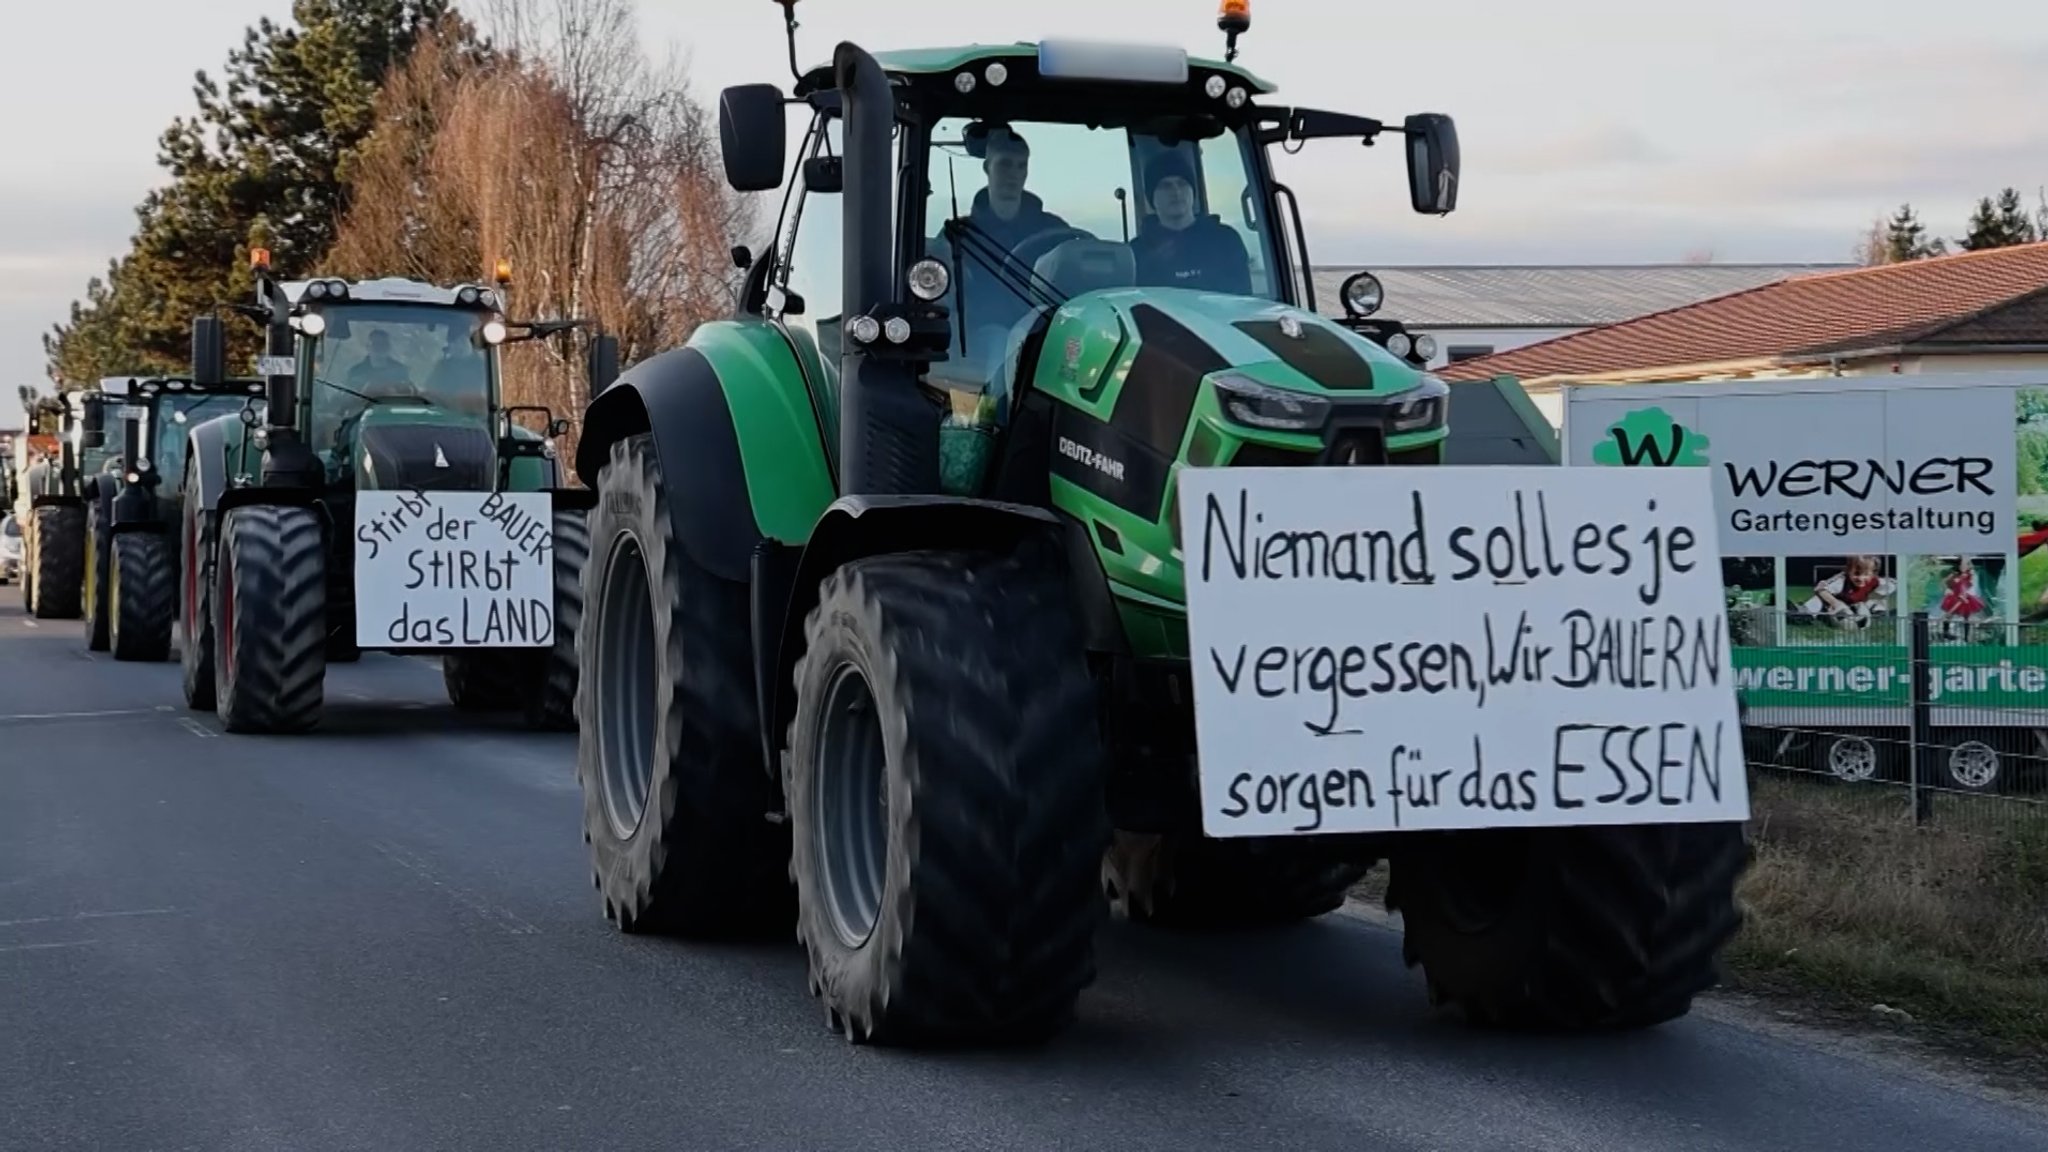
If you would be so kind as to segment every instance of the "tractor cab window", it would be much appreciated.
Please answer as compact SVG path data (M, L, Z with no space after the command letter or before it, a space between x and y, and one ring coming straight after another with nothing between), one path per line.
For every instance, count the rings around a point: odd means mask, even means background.
M374 405L426 405L487 422L493 387L490 347L480 334L488 316L482 312L411 304L350 304L329 306L323 312L328 328L312 345L312 419L309 434L316 447L331 439L343 425Z
M1126 127L1093 127L1072 123L941 120L933 127L928 165L927 252L946 263L958 287L946 300L954 315L953 362L944 372L984 381L1000 415L1013 356L1036 314L1086 292L1110 288L1187 289L1277 300L1269 229L1253 175L1254 143L1247 135L1187 116Z
M220 415L232 413L241 407L245 398L240 396L187 393L166 394L160 401L153 422L153 460L157 474L174 482L183 472L186 461L187 438L193 426Z

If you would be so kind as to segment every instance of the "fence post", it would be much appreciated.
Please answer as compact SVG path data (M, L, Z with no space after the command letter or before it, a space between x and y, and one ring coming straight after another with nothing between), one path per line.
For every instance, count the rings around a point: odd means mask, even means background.
M1928 614L1924 611L1915 611L1911 618L1909 655L1911 716L1910 730L1911 795L1915 825L1924 825L1932 818L1933 751L1930 683L1931 673L1931 629Z

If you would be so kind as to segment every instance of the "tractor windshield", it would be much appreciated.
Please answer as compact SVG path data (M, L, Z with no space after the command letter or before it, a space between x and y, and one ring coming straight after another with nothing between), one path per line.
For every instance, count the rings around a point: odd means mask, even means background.
M1033 310L1091 290L1116 287L1183 288L1278 300L1273 236L1254 173L1255 144L1246 130L1220 130L1206 138L1173 139L1166 135L1184 119L1133 129L1023 120L997 124L949 117L933 126L929 156L928 247L960 279L955 344L964 310L966 333L1002 346L1011 327Z
M311 442L318 445L330 439L342 424L376 404L427 405L487 423L496 384L490 346L480 334L489 317L483 312L420 304L351 303L328 306L322 310L327 330L312 345L312 417L308 431Z
M182 392L165 394L160 398L153 422L153 459L157 474L174 482L182 475L186 459L187 438L192 427L216 416L230 413L240 408L246 398L234 395Z

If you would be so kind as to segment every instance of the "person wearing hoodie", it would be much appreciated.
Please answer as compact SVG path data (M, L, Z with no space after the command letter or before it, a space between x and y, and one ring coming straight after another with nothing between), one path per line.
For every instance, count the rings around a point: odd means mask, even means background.
M1147 286L1185 288L1243 295L1252 294L1249 256L1241 236L1212 213L1197 214L1195 170L1185 153L1177 149L1159 154L1147 168L1145 189L1154 212L1133 241L1140 283Z
M988 185L975 196L969 218L974 227L1004 253L1013 251L1024 241L1047 230L1071 227L1064 218L1047 210L1041 198L1026 189L1030 168L1029 142L1006 127L998 127L987 135L983 166ZM999 324L1006 327L1022 317L1034 301L1027 300L994 274L993 270L977 259L965 262L963 288L971 293L970 304L980 312L972 317L975 324ZM998 259L982 245L977 249L992 260Z

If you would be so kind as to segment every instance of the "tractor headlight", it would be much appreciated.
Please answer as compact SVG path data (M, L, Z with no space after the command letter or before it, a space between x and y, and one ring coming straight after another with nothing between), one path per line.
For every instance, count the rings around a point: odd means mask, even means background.
M1249 427L1284 432L1316 432L1323 427L1330 415L1330 402L1326 398L1277 388L1235 373L1227 372L1214 377L1212 381L1226 416L1234 422Z
M1391 430L1395 435L1428 430L1441 426L1446 422L1449 387L1443 381L1432 374L1422 373L1420 386L1400 398L1395 404Z
M485 323L482 327L482 336L489 345L499 345L507 338L508 332L507 326L501 321L494 319Z
M323 315L319 313L308 313L298 318L298 328L304 334L311 337L318 337L323 334L327 326Z

